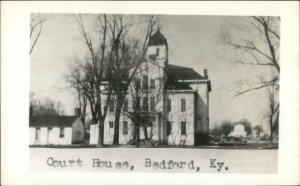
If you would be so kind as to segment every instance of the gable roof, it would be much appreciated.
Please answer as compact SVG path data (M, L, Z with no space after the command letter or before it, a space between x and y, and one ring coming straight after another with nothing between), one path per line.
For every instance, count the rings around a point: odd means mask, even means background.
M189 83L183 82L178 82L174 83L170 82L171 83L167 83L166 86L166 90L193 90L191 86L190 87Z
M204 77L199 74L192 68L185 67L174 65L166 64L165 69L166 75L167 73L168 82L172 82L180 80L200 80L205 79Z
M189 85L185 84L182 83L184 82L177 82L180 80L208 80L208 78L203 76L198 73L192 68L168 64L166 64L164 68L165 71L167 76L167 84L166 86L167 90L188 90L192 89ZM209 80L207 83L209 93L211 90L211 84Z
M76 116L31 116L29 120L29 126L32 127L67 127L71 127L72 125L78 117Z

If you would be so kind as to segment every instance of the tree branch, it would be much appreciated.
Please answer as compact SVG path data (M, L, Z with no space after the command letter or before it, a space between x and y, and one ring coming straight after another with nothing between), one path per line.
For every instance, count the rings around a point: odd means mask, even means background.
M30 54L31 54L40 36L42 29L42 24L40 24L39 30L37 36L36 36L33 44L30 49Z

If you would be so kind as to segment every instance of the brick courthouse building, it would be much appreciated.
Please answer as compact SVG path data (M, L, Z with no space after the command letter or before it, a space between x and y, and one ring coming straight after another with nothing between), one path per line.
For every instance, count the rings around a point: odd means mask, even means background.
M131 116L138 110L140 118L144 118L142 127L140 129L140 139L149 141L160 144L171 145L198 145L208 143L209 123L209 93L211 90L211 85L206 68L202 76L192 68L174 65L168 60L168 44L166 38L162 35L158 29L156 33L150 37L147 50L147 58L144 62L140 64L138 71L136 72L135 79L131 84L127 95L123 105L119 128L119 144L127 144L134 139L134 123ZM109 145L113 143L115 111L113 101L109 108L104 127L104 143ZM98 125L91 125L90 132L90 144L96 144L98 140ZM103 96L105 99L105 92Z

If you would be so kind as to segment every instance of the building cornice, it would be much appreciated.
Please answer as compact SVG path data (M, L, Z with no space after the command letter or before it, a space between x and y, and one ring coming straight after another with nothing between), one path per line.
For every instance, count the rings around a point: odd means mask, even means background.
M201 84L205 84L210 82L210 80L209 79L206 79L202 80L178 80L178 82L183 82L190 83L193 84L191 83L199 84L197 83Z
M197 90L166 90L167 93L196 93Z

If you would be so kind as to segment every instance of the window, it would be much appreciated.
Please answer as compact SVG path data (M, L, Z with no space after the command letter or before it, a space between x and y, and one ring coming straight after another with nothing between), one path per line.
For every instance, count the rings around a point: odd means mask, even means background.
M127 135L128 133L128 122L127 121L123 121L123 135Z
M50 126L48 129L48 137L52 132L52 128Z
M153 111L155 110L155 97L150 97L150 110Z
M139 89L141 88L141 79L136 79L135 84L136 88Z
M114 131L114 122L113 121L109 121L108 124L108 130L107 128L108 134L109 136L113 135Z
M186 110L186 100L185 99L181 99L181 112L185 112Z
M124 100L123 107L123 111L126 112L128 111L128 100Z
M137 100L133 101L133 110L136 110L134 109L139 110L140 110L140 97L136 97L136 99Z
M167 121L167 135L171 135L171 129L172 131L171 124L172 124L171 121Z
M148 111L148 97L143 97L143 111Z
M171 110L171 99L168 99L167 106L167 111L170 112Z
M159 56L160 49L158 48L156 48L156 56Z
M114 112L114 101L111 100L109 103L109 112Z
M151 79L150 82L150 89L155 89L155 79Z
M36 128L36 134L35 139L38 144L40 141L40 128Z
M60 128L60 130L59 137L62 138L65 136L65 132L64 128Z
M156 61L156 56L157 58L156 54L150 54L149 57L149 59L153 60L151 61Z
M114 125L113 121L110 121L109 124L109 128L113 128L114 126Z
M143 76L143 89L146 90L148 89L148 76Z
M181 135L186 135L186 121L182 121L181 124Z

